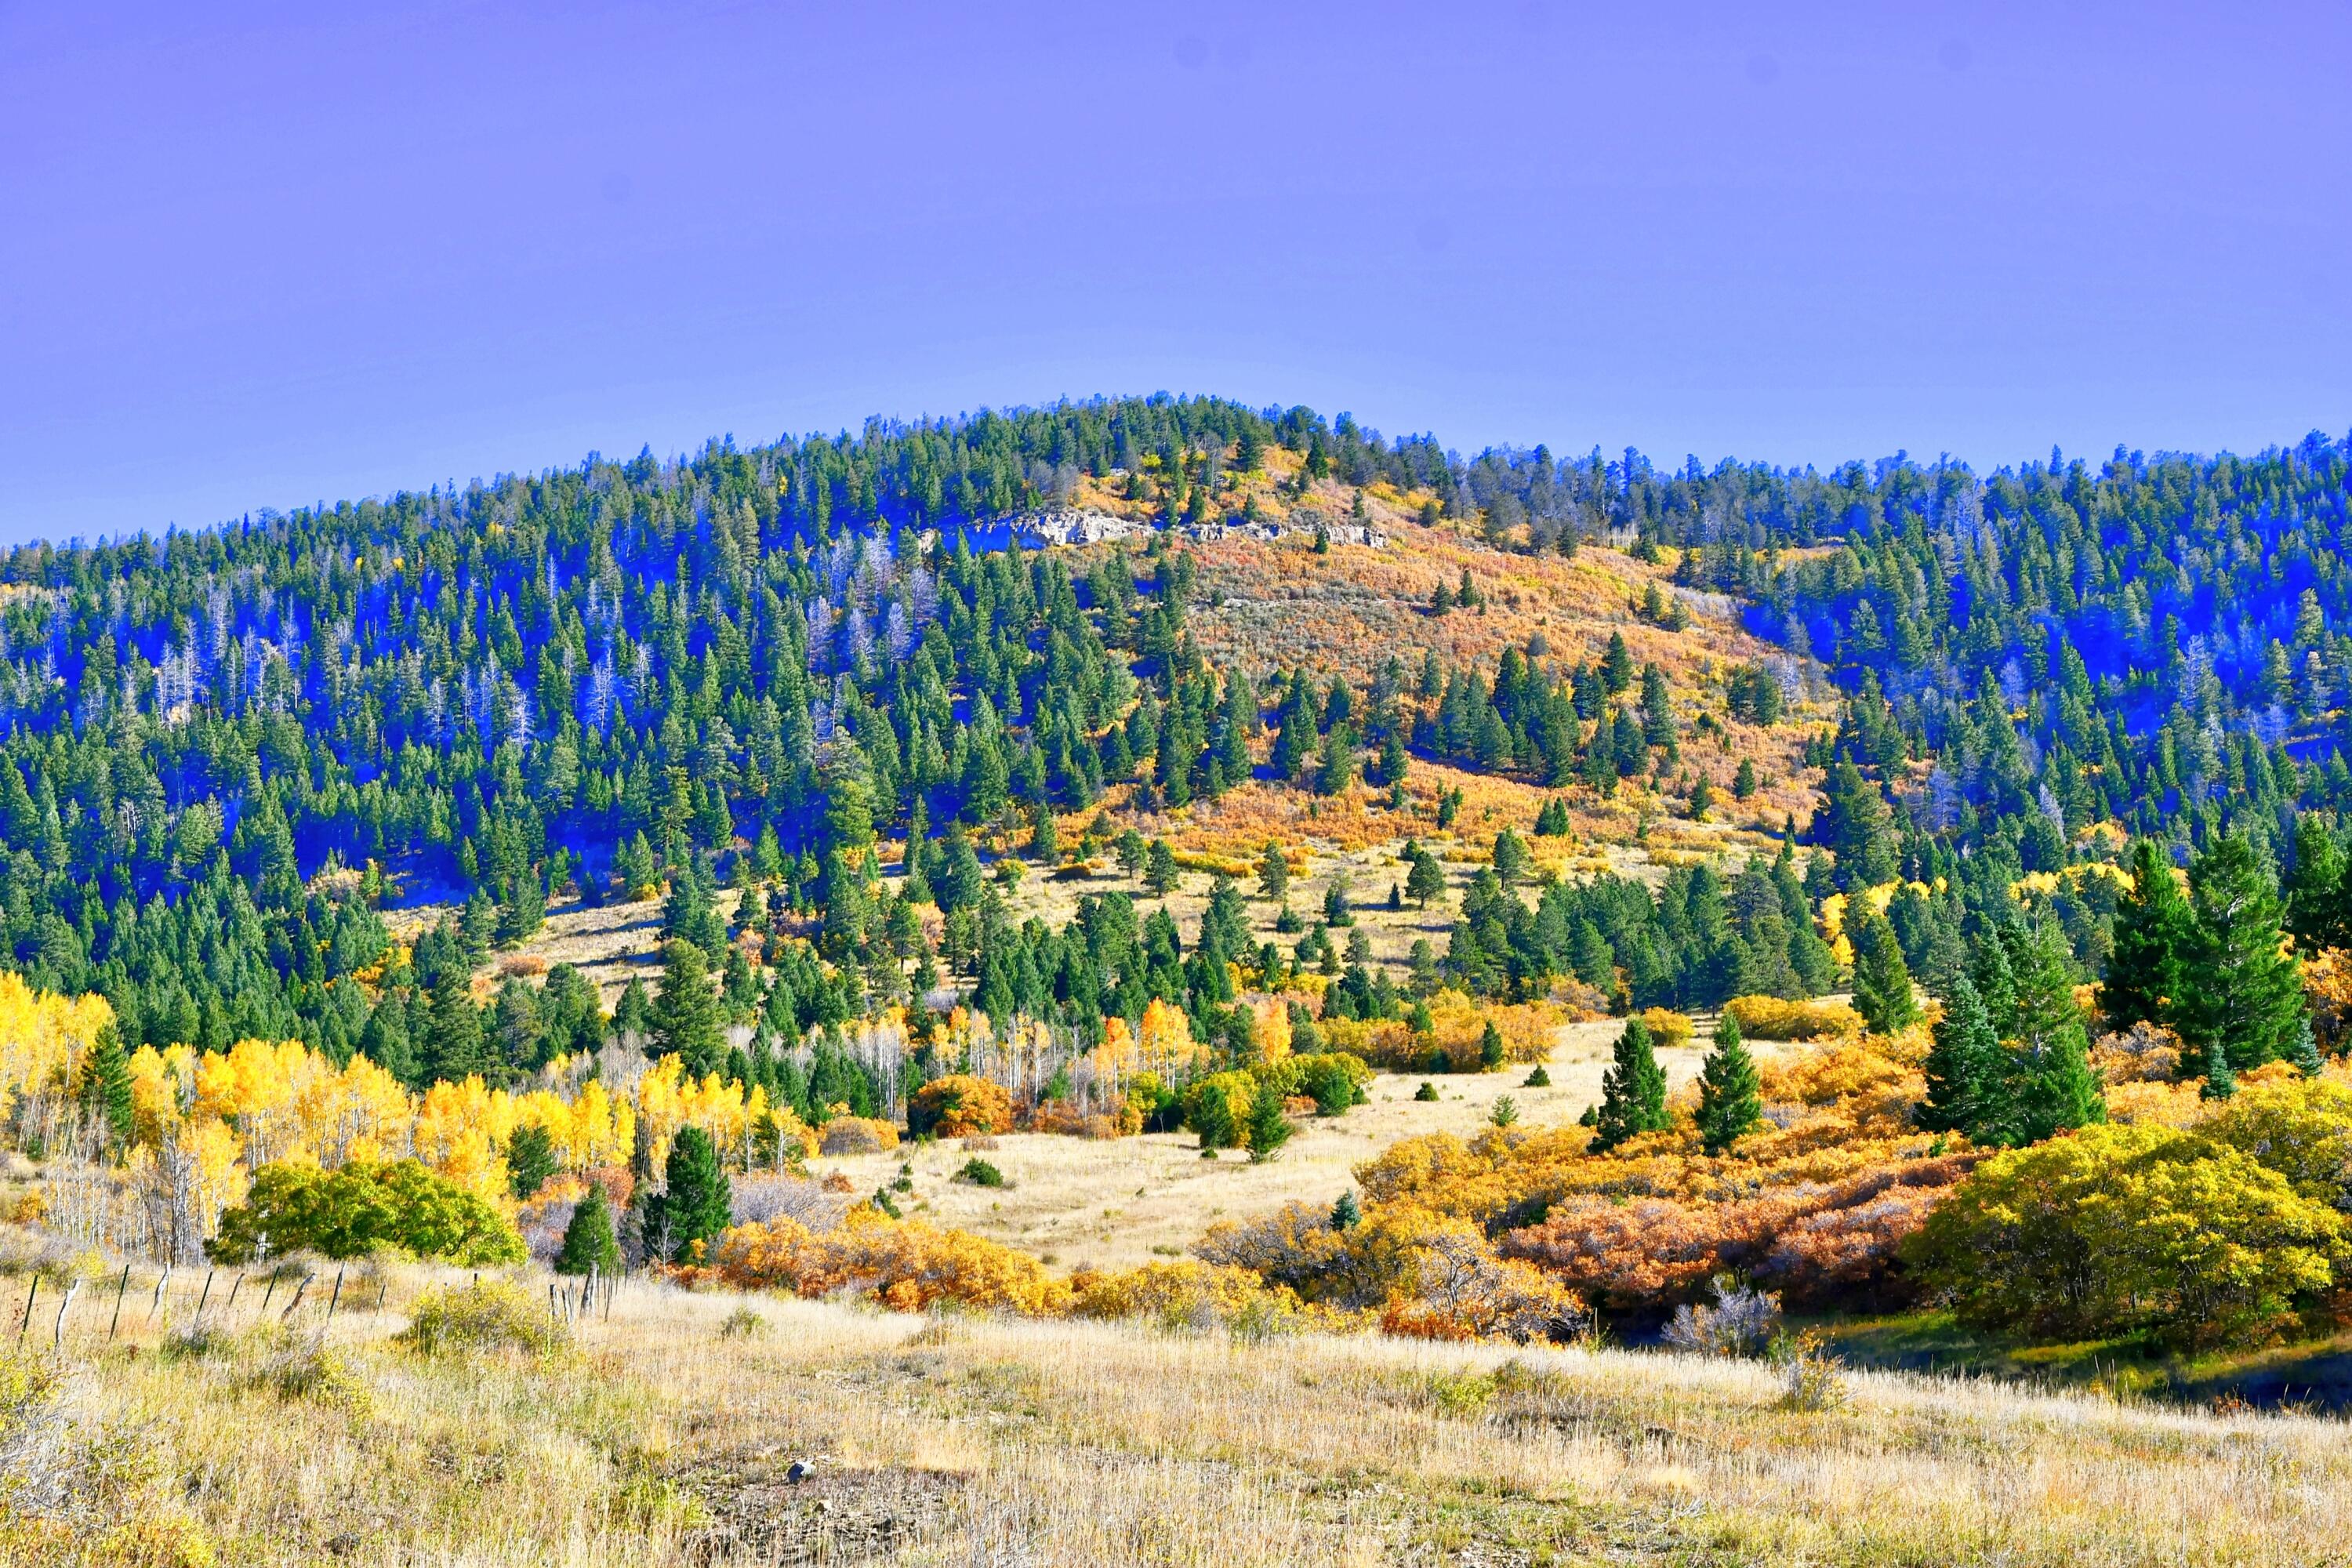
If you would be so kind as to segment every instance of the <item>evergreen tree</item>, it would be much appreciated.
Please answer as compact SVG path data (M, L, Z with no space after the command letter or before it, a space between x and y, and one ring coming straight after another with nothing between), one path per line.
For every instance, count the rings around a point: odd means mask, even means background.
M1975 984L1963 973L1952 976L1925 1064L1926 1098L1914 1115L1918 1124L1930 1131L1961 1132L1975 1141L1989 1142L1986 1131L2008 1121L2006 1067L2000 1041Z
M1257 865L1257 885L1261 895L1268 900L1279 903L1286 898L1289 881L1287 860L1279 844L1269 839Z
M1404 887L1405 895L1414 900L1419 908L1426 910L1432 898L1442 895L1445 890L1446 879L1443 865L1433 853L1416 844L1408 847L1409 870Z
M641 978L632 975L616 1003L613 1017L614 1034L625 1038L634 1036L640 1043L651 1029L651 1008Z
M2324 948L2352 946L2352 909L2348 909L2345 858L2328 825L2315 813L2305 812L2297 816L2294 837L2294 868L2284 892L2284 925L2305 952L2315 952Z
M2283 947L2278 904L2251 846L2241 833L2217 837L2190 866L2191 929L2180 962L2179 994L2171 1013L2184 1044L2184 1071L2191 1060L2210 1076L2223 1060L2232 1072L2245 1070L2289 1054L2305 1017L2298 963Z
M1696 1122L1704 1148L1711 1155L1721 1155L1761 1121L1760 1078L1734 1016L1723 1015L1714 1034L1714 1046L1702 1067Z
M505 1155L509 1169L510 1191L519 1201L531 1198L561 1168L561 1162L548 1130L536 1124L519 1127L510 1137Z
M1629 1019L1614 1047L1612 1064L1604 1075L1602 1099L1599 1106L1591 1148L1595 1152L1608 1152L1641 1133L1668 1130L1670 1124L1664 1076L1655 1058L1652 1035L1640 1019Z
M709 1133L689 1124L675 1133L665 1167L665 1189L648 1205L647 1237L659 1238L670 1261L686 1262L698 1260L701 1246L718 1238L731 1224L731 1187Z
M1899 942L1886 920L1858 899L1849 908L1850 937L1855 952L1853 989L1854 1005L1873 1032L1889 1036L1915 1022L1919 1015L1912 982Z
M671 941L665 950L665 966L659 987L648 1013L649 1052L656 1057L678 1056L688 1072L699 1078L719 1068L724 1050L718 1002L701 951L689 941Z
M134 1128L134 1104L127 1061L116 1026L110 1021L99 1029L81 1063L75 1094L79 1110L89 1121L102 1130L110 1147L127 1143Z
M1285 1111L1281 1089L1278 1084L1269 1080L1258 1085L1252 1101L1247 1121L1247 1133L1251 1162L1264 1163L1274 1158L1295 1131Z
M1329 1223L1334 1230L1343 1232L1354 1228L1361 1220L1361 1209L1353 1189L1345 1192L1335 1204L1330 1215Z
M607 1277L619 1271L622 1260L610 1208L603 1189L592 1182L573 1209L553 1266L555 1272L571 1276L584 1276L592 1271Z
M478 1009L472 998L469 974L462 963L445 965L430 992L427 1037L424 1065L427 1079L456 1082L488 1070Z
M2000 932L2014 979L2013 1033L2010 1040L2008 1116L1995 1141L2019 1146L2040 1142L2058 1132L2105 1120L2105 1108L2096 1076L2089 1065L2087 1031L2074 995L2075 973L2063 935L2052 924L2028 930L2011 925Z
M1499 1030L1491 1018L1485 1022L1481 1036L1479 1057L1482 1070L1492 1071L1503 1066L1505 1058L1505 1043Z
M2169 1001L2179 994L2179 965L2191 926L2190 913L2162 847L2154 840L2143 837L2135 843L2131 856L2132 889L2118 903L2112 927L2112 950L2098 994L2098 1005L2109 1029L2126 1030L2140 1021L2163 1022L2168 1017Z
M1164 898L1178 886L1179 874L1172 851L1164 839L1154 838L1150 844L1143 879L1146 888L1156 896Z

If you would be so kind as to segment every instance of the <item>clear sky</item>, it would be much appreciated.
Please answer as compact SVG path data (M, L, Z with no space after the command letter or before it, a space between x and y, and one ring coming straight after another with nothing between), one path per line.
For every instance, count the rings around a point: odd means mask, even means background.
M0 0L0 540L112 533L626 453L1061 397L1164 389L1310 405L1470 449L1496 441L1822 463L1906 449L1990 463L2129 447L2245 450L2352 426L2350 6L1671 4L834 5L530 4L90 5Z

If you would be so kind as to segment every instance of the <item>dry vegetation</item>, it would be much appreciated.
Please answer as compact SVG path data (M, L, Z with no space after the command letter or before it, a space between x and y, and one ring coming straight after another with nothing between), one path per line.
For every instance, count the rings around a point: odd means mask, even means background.
M1850 1373L1825 1409L1789 1409L1785 1377L1761 1363L1603 1350L1521 1350L1301 1335L1254 1342L1184 1329L902 1316L824 1303L624 1286L607 1320L592 1311L549 1349L416 1350L399 1337L430 1279L399 1273L379 1311L373 1289L352 1292L323 1332L315 1295L288 1324L260 1324L248 1292L197 1337L146 1319L150 1278L135 1279L119 1341L105 1344L105 1291L84 1291L64 1334L62 1406L88 1437L134 1432L145 1463L117 1486L132 1516L46 1527L21 1515L8 1521L11 1563L72 1561L111 1527L117 1562L701 1564L876 1561L911 1563L1340 1563L2305 1564L2345 1562L2352 1456L2340 1424L2295 1415L2207 1415L1894 1374ZM77 1435L53 1425L8 1459L72 1467ZM162 1318L185 1331L199 1285L175 1278ZM543 1301L544 1280L525 1279L513 1305Z
M1328 1205L1354 1184L1353 1169L1402 1139L1439 1131L1469 1137L1485 1126L1496 1099L1508 1095L1529 1125L1565 1125L1598 1097L1616 1024L1569 1025L1546 1065L1553 1088L1527 1089L1525 1066L1494 1073L1443 1075L1431 1079L1444 1098L1432 1104L1412 1099L1423 1078L1381 1074L1370 1086L1370 1102L1336 1119L1306 1119L1276 1160L1253 1164L1237 1150L1203 1161L1193 1135L1171 1133L1112 1140L1087 1140L1050 1134L998 1135L986 1157L1008 1178L1003 1189L970 1186L949 1179L969 1156L954 1142L811 1163L815 1173L843 1172L862 1194L893 1178L902 1162L913 1165L916 1194L908 1214L1037 1253L1063 1271L1087 1265L1120 1268L1181 1253L1213 1220L1253 1218L1297 1199ZM1696 1077L1703 1047L1662 1048L1659 1061L1676 1086Z

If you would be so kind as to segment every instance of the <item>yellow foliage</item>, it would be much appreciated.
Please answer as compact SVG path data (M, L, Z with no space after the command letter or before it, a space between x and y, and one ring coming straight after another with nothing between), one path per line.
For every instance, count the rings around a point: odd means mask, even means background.
M1847 1003L1824 1000L1790 1001L1767 995L1747 995L1734 998L1725 1005L1724 1012L1737 1022L1744 1037L1774 1041L1804 1041L1860 1036L1864 1025L1859 1014Z
M789 1217L733 1227L722 1236L712 1254L711 1273L727 1283L744 1288L787 1289L809 1298L850 1289L883 1306L905 1311L920 1311L943 1300L978 1308L1005 1309L1033 1315L1057 1315L1070 1307L1071 1289L1026 1254L963 1232L940 1229L919 1220L893 1220L861 1204L835 1229L816 1233Z
M1693 1021L1685 1014L1660 1006L1652 1006L1636 1015L1647 1028L1656 1045L1673 1047L1687 1045L1693 1032Z
M112 1009L101 995L92 994L71 998L32 989L15 973L0 973L0 1115L5 1115L26 1090L68 1080L101 1029L115 1021Z

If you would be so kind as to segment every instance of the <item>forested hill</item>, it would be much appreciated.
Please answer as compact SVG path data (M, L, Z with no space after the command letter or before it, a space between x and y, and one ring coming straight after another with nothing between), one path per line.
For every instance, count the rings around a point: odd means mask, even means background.
M914 897L979 907L973 841L1050 848L1052 817L1124 786L1173 807L1278 773L1307 789L1396 779L1425 754L1593 795L1645 769L1665 780L1677 739L1663 674L1512 649L1493 671L1386 668L1367 693L1313 685L1301 671L1213 666L1191 632L1197 573L1184 533L1284 517L1322 548L1350 521L1454 529L1497 552L1571 552L1591 541L1673 564L1678 584L1743 597L1749 620L1846 694L1841 727L1811 742L1830 798L1815 826L1842 885L1944 877L1946 910L1896 913L1913 955L2018 876L2115 853L2091 828L2113 821L2188 844L2242 822L2284 857L2284 814L2351 791L2335 724L2352 670L2352 598L2341 564L2347 449L2319 437L2259 457L2052 461L1990 475L1897 460L1822 472L1733 464L1662 472L1641 458L1500 449L1463 459L1425 437L1390 441L1346 418L1162 396L1076 405L611 462L89 547L20 547L0 563L0 923L7 959L44 987L108 994L130 1044L301 1036L339 1055L368 1047L415 1074L484 1065L425 1049L426 994L469 952L530 935L553 890L596 899L672 886L674 932L708 924L694 904L720 879L765 892L772 930L814 932L764 984L728 981L785 1032L850 1017L935 979L901 906ZM974 548L1003 517L1071 505L1148 525L1118 547L1074 552ZM383 874L468 902L465 926L395 949L373 906ZM2106 910L2097 879L2059 883L2054 904L2082 961L2105 950ZM1730 715L1773 722L1787 693L1759 668L1726 683ZM1569 928L1492 984L1532 987L1581 934ZM1211 1010L1171 952L1121 1006L1160 988ZM876 880L877 843L916 844L903 898ZM856 963L884 932L914 973ZM1784 914L1805 913L1783 863Z

